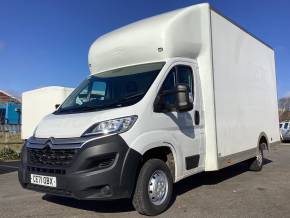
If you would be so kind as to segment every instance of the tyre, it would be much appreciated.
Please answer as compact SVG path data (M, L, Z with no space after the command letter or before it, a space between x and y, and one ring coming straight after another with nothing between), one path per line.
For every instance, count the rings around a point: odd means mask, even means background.
M161 213L167 209L170 203L172 195L173 183L173 179L170 171L166 163L161 160L157 159L148 159L142 167L139 174L136 185L135 192L133 196L133 205L136 210L141 214L152 216L157 215Z
M257 152L257 153L256 157L252 160L251 159L249 169L252 171L261 171L263 166L264 155L263 152L263 148L267 146L266 145L265 143L261 143Z
M286 143L285 142L283 138L282 134L280 134L280 140L282 143Z

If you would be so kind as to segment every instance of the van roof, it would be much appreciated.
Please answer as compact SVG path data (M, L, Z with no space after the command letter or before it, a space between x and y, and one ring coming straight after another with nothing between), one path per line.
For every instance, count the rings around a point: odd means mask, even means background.
M138 21L113 31L100 37L91 45L88 56L90 69L92 74L121 67L143 63L163 61L167 58L176 57L186 57L194 59L198 56L201 51L204 44L202 31L209 28L202 28L203 25L210 25L206 18L208 17L210 9L209 4L203 3L165 13Z
M214 9L207 3L202 3L168 12L141 20L125 26L108 33L98 38L90 47L88 57L89 66L91 74L95 74L101 72L127 66L138 64L163 61L168 58L179 57L183 57L195 59L203 52L207 52L209 42L207 37L210 27L210 10L214 11L254 38L271 49L273 48L228 18L222 15Z

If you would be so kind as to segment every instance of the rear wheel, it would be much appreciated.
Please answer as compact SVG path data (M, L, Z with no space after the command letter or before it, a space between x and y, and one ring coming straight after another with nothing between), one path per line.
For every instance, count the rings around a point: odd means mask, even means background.
M137 181L135 192L133 198L133 205L138 212L142 214L151 216L159 214L166 210L169 205L171 199L173 186L173 181L172 176L168 167L164 161L157 159L150 159L143 165L140 171Z
M251 160L252 162L251 161L249 169L252 171L261 171L263 167L264 154L263 153L263 148L266 147L266 143L261 143L257 152L257 154L255 158L256 159Z

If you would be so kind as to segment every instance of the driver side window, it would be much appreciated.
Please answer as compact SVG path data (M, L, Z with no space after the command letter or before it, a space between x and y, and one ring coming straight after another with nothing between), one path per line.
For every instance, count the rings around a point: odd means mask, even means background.
M163 83L161 89L160 88L160 93L164 92L165 91L173 90L175 86L176 69L175 67L171 69ZM176 104L175 103L175 97L172 93L172 95L165 95L163 98L163 104L172 105Z
M192 96L194 96L193 89L194 91L193 83L194 85L193 78L193 73L191 67L184 65L177 65L172 68L165 79L159 92L161 93L165 91L173 90L177 84L186 84L190 89ZM163 104L174 105L175 103L175 95L173 94L171 95L165 95L163 98Z

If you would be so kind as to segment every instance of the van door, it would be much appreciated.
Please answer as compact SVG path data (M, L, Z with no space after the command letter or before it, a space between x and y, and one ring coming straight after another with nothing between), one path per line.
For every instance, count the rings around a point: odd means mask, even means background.
M168 90L172 90L178 84L185 84L189 86L191 92L190 94L193 99L193 110L186 112L178 112L174 111L165 113L164 122L170 124L169 128L177 141L179 148L183 156L178 158L182 159L183 167L183 177L199 172L204 170L204 142L203 125L203 117L201 105L202 105L201 100L200 84L196 64L184 62L179 62L171 67L158 93ZM168 95L163 98L164 103L170 105L175 103L175 95Z

